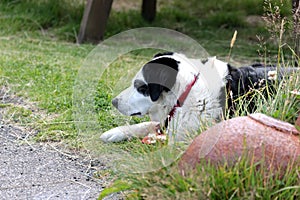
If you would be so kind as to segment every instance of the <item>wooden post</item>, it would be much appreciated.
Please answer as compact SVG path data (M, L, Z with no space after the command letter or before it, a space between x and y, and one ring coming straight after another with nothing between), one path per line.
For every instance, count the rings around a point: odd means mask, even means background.
M154 20L156 13L156 0L143 0L142 5L142 15L145 20L150 21L150 22Z
M299 0L292 0L293 10L294 27L294 33L295 47L295 51L296 55L300 58L300 7ZM299 62L298 64L300 64Z
M78 43L88 42L97 43L102 40L103 40L104 33L108 18L111 8L113 0L88 0L85 9L81 23L81 24L78 36Z

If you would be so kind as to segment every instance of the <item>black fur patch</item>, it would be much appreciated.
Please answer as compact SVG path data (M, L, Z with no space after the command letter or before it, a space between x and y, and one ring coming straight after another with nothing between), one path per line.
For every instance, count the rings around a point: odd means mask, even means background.
M167 92L171 90L175 83L178 72L178 67L179 61L176 60L171 58L166 57L162 57L153 60L149 62L143 67L142 72L144 78L148 85L149 90L149 94L151 98L152 101L157 101L162 92L165 91Z
M149 96L149 89L148 85L141 80L138 79L134 81L134 86L139 93L144 95L145 96Z
M276 66L265 66L261 64L254 64L254 65L237 68L232 66L228 64L228 68L229 74L226 76L227 82L228 100L228 107L230 110L230 114L232 115L236 106L234 102L237 98L247 93L252 89L258 89L264 87L268 84L269 91L273 91L274 89L273 85L274 81L268 79L268 71L276 71ZM254 112L256 108L252 99L252 102L248 102L248 112ZM281 80L282 76L283 76L283 72L279 72L278 80ZM251 94L247 99L251 100ZM230 96L230 92L231 94L233 96Z
M208 62L208 59L203 59L205 60L201 60L201 61L203 65L207 62Z
M233 97L237 97L243 95L248 92L251 88L253 89L257 89L261 87L265 86L265 84L258 84L268 81L271 85L273 81L268 80L268 72L271 71L276 71L276 67L274 66L265 66L261 64L255 64L251 66L247 66L238 68L231 66L228 64L229 73L227 77L228 83L233 94ZM281 77L280 75L279 78ZM264 80L266 81L261 81Z
M175 53L173 52L164 52L162 53L156 53L158 54L154 55L154 58L167 55L172 55Z

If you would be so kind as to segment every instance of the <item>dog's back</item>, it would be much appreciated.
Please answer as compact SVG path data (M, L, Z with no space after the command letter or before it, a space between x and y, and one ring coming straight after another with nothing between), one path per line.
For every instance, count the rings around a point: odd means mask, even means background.
M238 68L228 65L228 75L226 76L227 82L227 91L229 95L228 102L228 107L232 112L236 107L235 102L237 98L247 94L249 92L254 89L258 89L268 87L268 91L272 93L276 92L276 83L280 83L285 77L300 71L299 68L293 67L278 67L270 65L266 66L262 64L254 64L250 66L245 66ZM254 112L256 107L255 106L255 101L249 103L248 108L248 112ZM252 99L248 95L248 99Z

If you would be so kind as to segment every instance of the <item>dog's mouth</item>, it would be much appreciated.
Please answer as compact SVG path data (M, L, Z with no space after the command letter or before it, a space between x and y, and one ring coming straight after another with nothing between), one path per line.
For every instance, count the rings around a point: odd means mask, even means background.
M136 112L138 113L134 113L129 116L141 116L142 115L141 112Z

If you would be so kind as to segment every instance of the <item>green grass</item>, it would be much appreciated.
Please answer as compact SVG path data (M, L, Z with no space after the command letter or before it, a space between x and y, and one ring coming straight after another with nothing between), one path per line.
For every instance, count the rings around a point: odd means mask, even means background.
M66 124L72 123L72 97L73 83L81 63L84 57L88 53L92 46L78 46L74 44L52 41L49 39L42 40L41 38L19 38L15 36L8 36L8 38L3 37L0 41L2 49L1 52L1 84L7 85L18 95L29 99L34 102L38 102L38 106L46 111L47 115L51 113L56 113L59 117L53 118L45 124L42 120L37 120L38 125L43 127L39 135L44 135L44 132L48 132L48 128L52 130L54 125L60 134L61 130L71 131L65 135L75 134L73 125L69 125L73 128L66 126Z
M70 40L74 40L78 29L80 25L81 16L84 9L84 1L80 0L75 1L61 0L63 1L49 0L22 0L24 1L16 0L4 0L1 4L1 16L0 20L2 27L1 32L6 35L27 32L27 31L36 33L38 35L46 35L50 38L52 34L56 37Z
M279 177L278 173L274 174L262 166L258 170L256 166L260 163L251 163L245 159L243 159L232 166L228 166L225 164L217 167L205 162L201 163L192 173L186 174L183 176L179 173L178 168L175 166L163 169L155 173L145 175L141 175L143 178L135 176L128 176L127 188L125 187L126 179L123 179L122 188L126 188L125 190L129 190L132 192L128 192L128 199L295 199L299 198L299 179L296 174L299 173L299 168L285 172L283 179ZM111 188L118 188L119 181Z
M0 5L0 83L11 89L11 93L24 97L27 101L34 102L38 109L4 104L0 104L0 109L6 109L6 119L18 124L38 130L36 141L56 141L69 143L71 147L84 148L85 144L78 135L73 114L73 104L72 99L74 82L78 71L84 62L89 53L95 46L87 44L83 45L75 44L85 1L81 0L1 0ZM281 43L283 45L279 62L277 57L278 53L278 38L269 39L270 35L265 26L248 23L246 18L250 15L261 15L265 14L264 2L260 0L226 0L220 1L214 0L200 2L194 0L186 2L175 0L158 2L158 10L156 18L152 23L147 22L142 19L139 9L128 8L120 11L112 10L108 22L105 38L129 29L149 26L170 28L184 33L198 41L211 55L216 55L226 60L229 52L229 45L234 30L238 30L238 37L231 54L231 61L236 64L248 64L254 61L290 64L286 61L293 56L288 46L293 46L288 29L285 33ZM200 166L195 174L184 177L179 175L175 163L171 166L149 174L140 174L136 176L129 174L116 174L125 182L117 182L106 193L130 189L129 196L133 199L152 198L162 199L196 199L239 199L243 198L282 199L299 199L299 169L289 172L283 179L267 176L262 170L257 174L250 163L241 162L231 167ZM157 50L147 50L130 52L115 60L102 77L97 86L94 109L98 112L97 117L98 131L102 132L121 124L135 123L148 119L130 118L122 116L111 107L110 101L120 88L116 88L120 82L123 88L130 82L124 76L125 70L140 66L152 56ZM299 99L288 92L299 87L299 82L287 80L283 89L272 98L264 98L256 90L257 103L259 111L288 122L293 122L299 109ZM121 152L134 152L136 156L159 150L164 145L148 146L141 145L139 140L118 144L103 144L99 145L100 141L96 138L90 145L88 150L95 151L99 154L115 149ZM276 4L280 6L280 13L290 19L290 0L283 1L275 0ZM247 112L240 103L239 110L239 115L246 115ZM241 103L245 103L245 99L241 99Z

